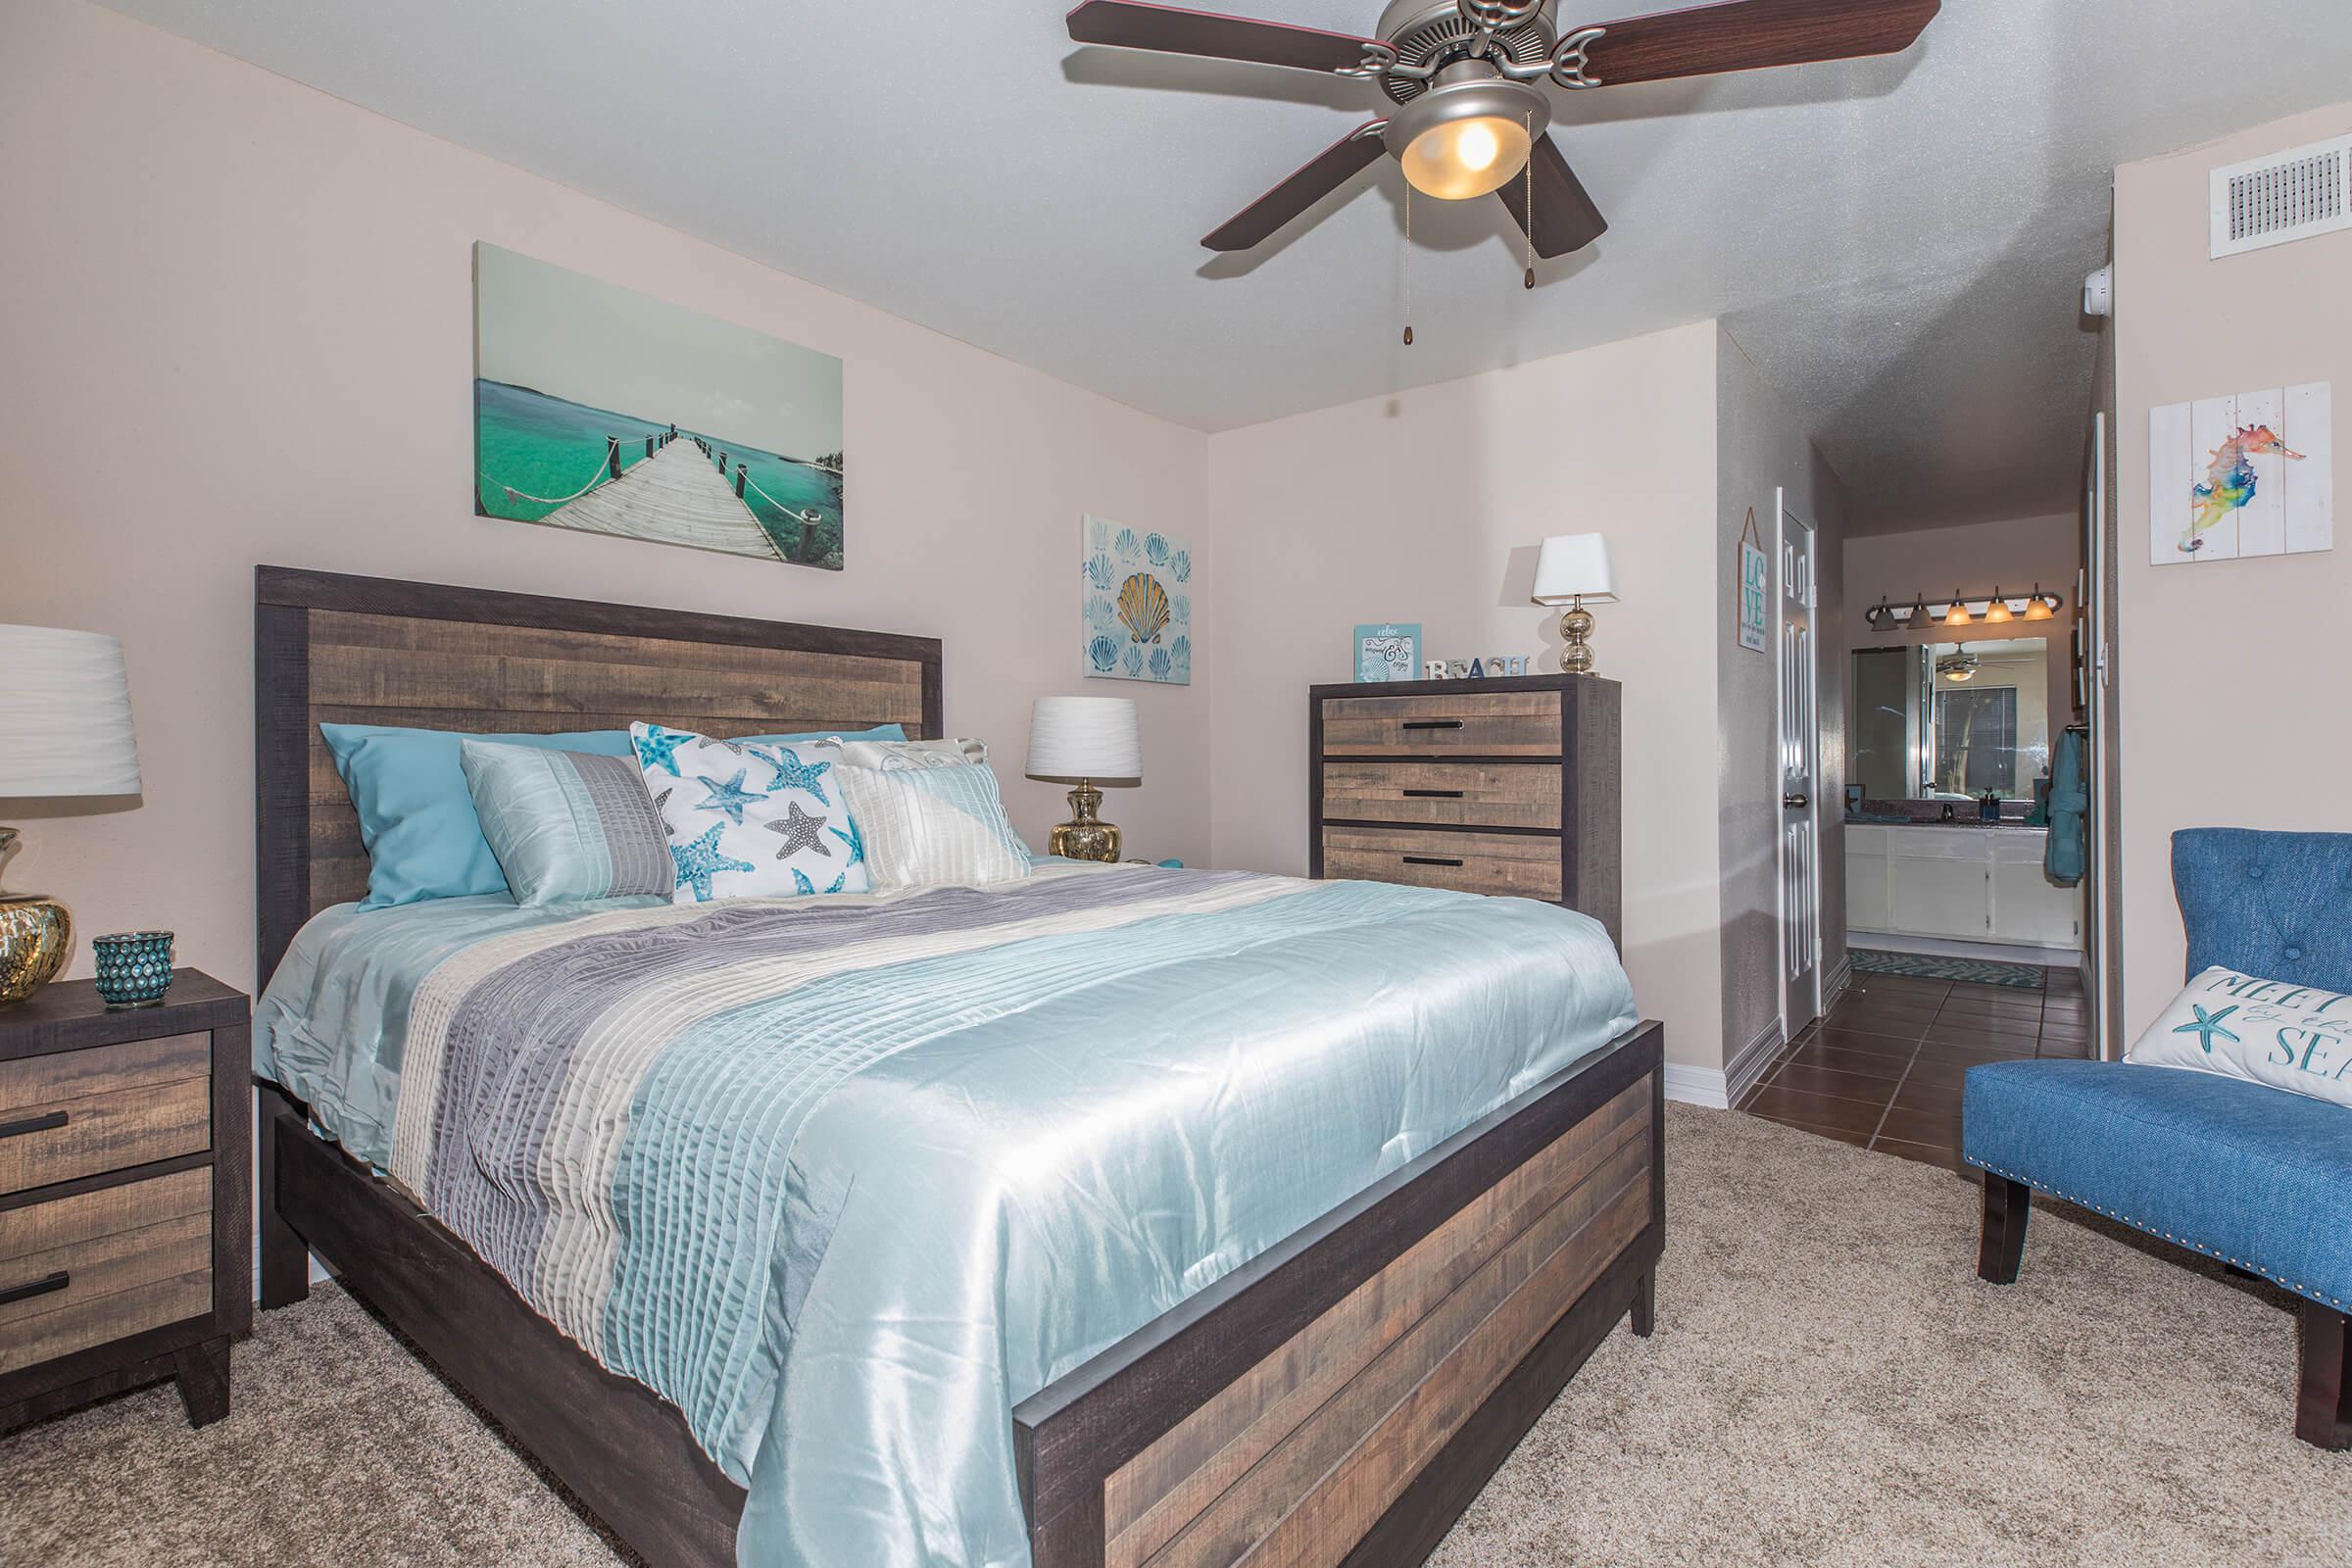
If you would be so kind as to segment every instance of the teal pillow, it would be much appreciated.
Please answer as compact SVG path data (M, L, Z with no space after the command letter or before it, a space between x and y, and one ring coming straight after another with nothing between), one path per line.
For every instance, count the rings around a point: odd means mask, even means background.
M480 825L517 904L527 906L636 895L671 896L676 882L666 830L634 757L612 757L466 739L460 741L461 763Z
M363 841L370 858L368 890L359 908L371 909L436 899L508 892L508 884L477 818L461 762L460 742L464 738L600 756L630 756L633 749L626 729L550 734L477 733L386 726L320 724L320 730L359 814ZM904 739L903 726L894 724L863 732L855 738ZM749 737L764 743L822 738L820 734Z

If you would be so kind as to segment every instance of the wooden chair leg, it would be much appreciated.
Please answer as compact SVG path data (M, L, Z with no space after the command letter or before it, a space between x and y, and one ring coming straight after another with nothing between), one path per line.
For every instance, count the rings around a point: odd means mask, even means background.
M282 1218L277 1203L278 1165L277 1145L280 1118L300 1118L291 1101L272 1086L260 1086L258 1197L259 1222L260 1305L266 1309L280 1307L307 1299L309 1281L309 1250L302 1239Z
M1655 1325L1655 1273L1642 1275L1637 1282L1631 1316L1631 1327L1636 1336L1646 1338L1653 1334Z
M2352 1317L2308 1298L2302 1302L2299 1388L2295 1433L2303 1441L2327 1449L2352 1448Z
M1989 1171L1984 1173L1983 1224L1978 1271L1980 1279L1998 1284L2015 1283L2020 1271L2031 1205L2032 1188Z

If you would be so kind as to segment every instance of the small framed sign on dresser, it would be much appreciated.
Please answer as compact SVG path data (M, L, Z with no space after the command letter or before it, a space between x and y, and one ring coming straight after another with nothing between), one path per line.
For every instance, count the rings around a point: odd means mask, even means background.
M53 983L26 1000L0 1008L0 1434L80 1403L164 1378L176 1378L191 1425L207 1425L228 1411L228 1344L250 1331L252 1303L250 1005L245 995L195 970L180 970L159 1005L110 1011L88 980Z
M1621 687L1591 674L1544 676L1313 686L1309 694L1310 876L1389 882L1544 900L1589 914L1621 940Z

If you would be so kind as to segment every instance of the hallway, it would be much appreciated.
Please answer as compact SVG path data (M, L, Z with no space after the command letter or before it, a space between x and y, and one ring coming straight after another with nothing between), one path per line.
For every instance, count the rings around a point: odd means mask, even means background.
M1963 1075L1972 1064L2023 1057L2082 1057L2090 1054L2086 1004L2078 972L2051 968L2040 990L1885 974L1865 974L1774 1060L1738 1108L1780 1123L1855 1145L1948 1168L1959 1166Z

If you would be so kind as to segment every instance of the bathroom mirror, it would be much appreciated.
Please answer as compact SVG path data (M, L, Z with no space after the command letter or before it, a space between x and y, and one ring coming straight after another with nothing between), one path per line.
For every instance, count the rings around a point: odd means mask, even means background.
M1858 650L1852 656L1854 717L1848 778L1871 800L1981 800L1988 791L2003 799L2032 800L2034 781L2047 775L2051 744L2047 639L2036 637L1935 643Z

